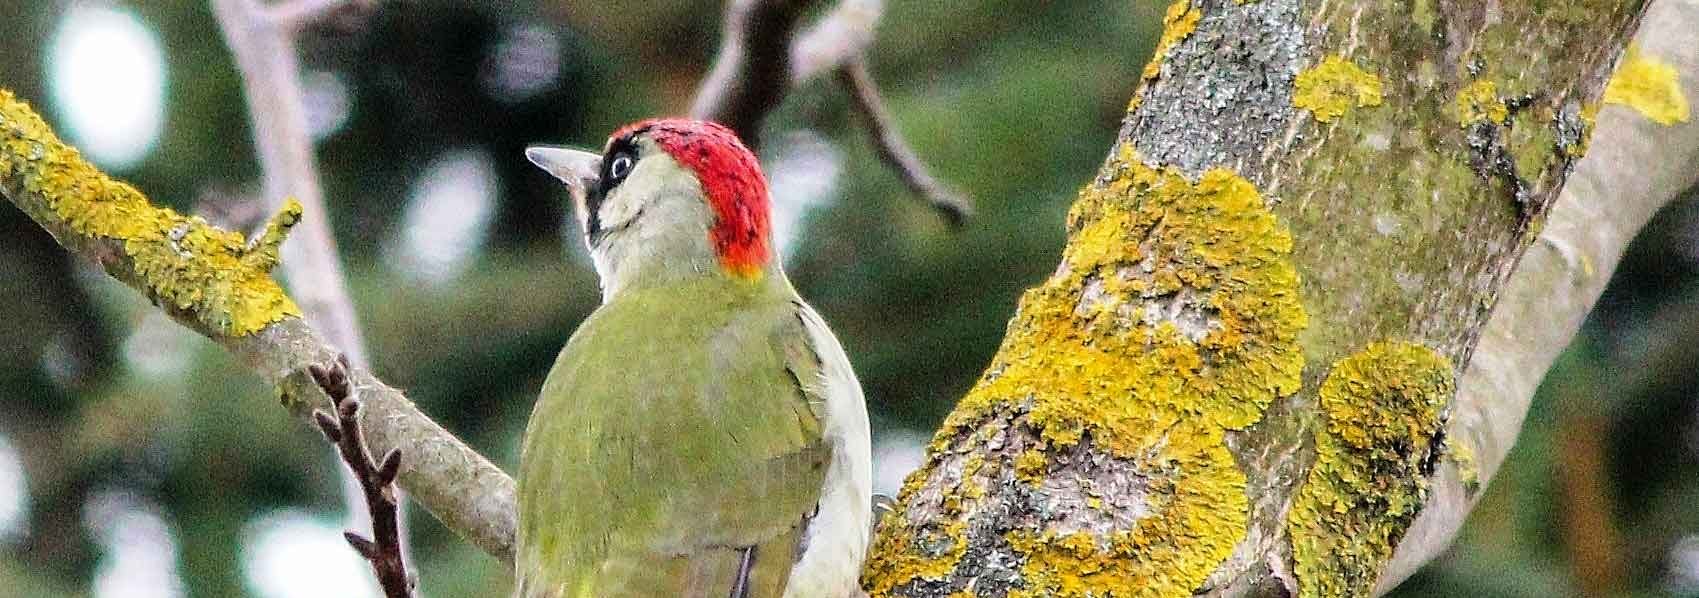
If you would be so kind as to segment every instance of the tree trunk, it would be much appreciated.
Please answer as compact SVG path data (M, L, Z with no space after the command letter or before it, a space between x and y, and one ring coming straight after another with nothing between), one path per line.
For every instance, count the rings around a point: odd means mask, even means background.
M1081 192L1068 220L1069 242L1055 275L1023 297L998 356L934 438L926 465L908 478L895 511L882 520L865 581L873 596L1098 596L1226 594L1368 595L1412 522L1430 500L1430 481L1442 466L1473 476L1472 445L1447 435L1458 384L1505 280L1540 230L1563 182L1587 146L1603 85L1645 5L1636 1L1514 3L1179 0L1168 12L1166 30L1104 168Z

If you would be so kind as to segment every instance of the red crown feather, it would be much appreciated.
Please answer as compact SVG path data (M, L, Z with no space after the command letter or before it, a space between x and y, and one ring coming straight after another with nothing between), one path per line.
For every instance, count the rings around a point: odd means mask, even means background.
M732 273L746 277L759 277L770 258L770 200L767 182L754 155L729 128L714 122L675 118L647 120L631 124L615 132L610 139L618 139L637 133L646 133L676 161L694 172L717 219L710 231L710 238L723 266Z

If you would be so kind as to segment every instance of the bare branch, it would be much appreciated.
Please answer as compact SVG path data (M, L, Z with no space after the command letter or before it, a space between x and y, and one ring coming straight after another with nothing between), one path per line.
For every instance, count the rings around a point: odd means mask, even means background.
M877 23L883 14L883 0L843 0L804 35L794 35L802 13L813 4L813 0L733 0L726 10L723 44L714 69L702 84L690 113L693 117L718 121L734 129L751 148L758 144L760 124L794 86L830 70L836 73L841 86L850 94L856 111L862 115L878 156L901 177L905 184L942 214L952 227L960 227L972 213L972 200L933 177L898 132L861 55L871 43Z
M325 437L337 447L344 461L360 484L373 526L373 538L368 539L353 531L345 532L345 538L353 549L368 561L388 598L411 598L414 594L414 580L407 572L399 534L399 501L392 486L401 463L401 449L391 449L380 465L373 462L369 449L362 436L358 415L360 404L353 394L348 375L350 366L345 354L329 365L309 366L309 373L320 389L329 397L336 416L315 410L314 417Z
M883 0L841 0L835 8L808 31L797 38L791 46L791 78L794 84L799 84L844 65L861 56L872 43L876 27L883 13Z
M262 8L263 16L268 20L284 30L298 30L313 23L322 22L342 14L369 9L376 4L376 0L287 0Z
M764 118L782 99L791 87L790 48L795 29L802 15L817 0L731 0L725 12L722 45L713 70L701 85L690 111L691 117L715 121L730 127L752 148L759 144L759 129Z
M951 188L931 175L924 164L901 136L863 60L857 57L840 67L837 75L840 83L851 96L854 108L860 114L879 158L898 175L911 190L923 198L954 227L960 227L973 212L972 198Z
M751 148L758 144L760 124L794 86L848 63L871 44L875 28L883 12L883 0L844 0L803 35L795 33L803 13L818 4L818 0L731 0L725 12L722 45L713 70L700 86L690 111L691 117L718 121L734 129Z

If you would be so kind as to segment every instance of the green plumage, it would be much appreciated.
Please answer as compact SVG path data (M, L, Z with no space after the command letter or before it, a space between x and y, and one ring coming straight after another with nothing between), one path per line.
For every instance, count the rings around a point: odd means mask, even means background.
M522 597L727 597L737 580L745 548L755 547L749 575L749 598L779 598L798 552L802 526L816 507L832 449L822 440L820 362L808 341L794 293L780 273L753 280L712 275L618 294L583 323L562 352L544 385L525 437L519 480L520 538L517 562Z

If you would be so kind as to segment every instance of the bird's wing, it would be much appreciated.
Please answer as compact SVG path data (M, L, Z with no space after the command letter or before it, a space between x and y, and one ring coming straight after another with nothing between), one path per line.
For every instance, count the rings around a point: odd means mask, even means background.
M805 382L818 376L805 361L794 360L791 336L796 313L785 303L769 309L738 309L717 318L677 319L678 307L608 304L582 326L562 354L545 385L526 436L520 476L520 539L516 564L523 597L710 597L779 598L798 555L803 527L816 508L833 449L822 437L822 421ZM634 329L647 335L636 343L629 339Z
M858 578L870 535L871 501L871 462L869 428L863 393L844 349L818 313L800 299L794 303L802 334L789 337L806 339L806 347L789 346L786 357L822 423L822 433L832 453L817 511L804 530L804 548L793 569L786 596L798 598L843 598L859 594Z

